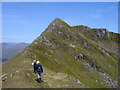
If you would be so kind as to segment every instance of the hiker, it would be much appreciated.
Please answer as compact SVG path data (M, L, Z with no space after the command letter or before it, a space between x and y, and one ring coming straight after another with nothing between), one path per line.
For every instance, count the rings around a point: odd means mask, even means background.
M32 63L34 70L35 74L37 71L36 72L37 68L36 67L37 63L36 65L36 61L35 59L33 63Z
M41 74L43 73L43 69L42 66L38 60L37 63L37 74L38 78L37 79L38 83L41 83Z

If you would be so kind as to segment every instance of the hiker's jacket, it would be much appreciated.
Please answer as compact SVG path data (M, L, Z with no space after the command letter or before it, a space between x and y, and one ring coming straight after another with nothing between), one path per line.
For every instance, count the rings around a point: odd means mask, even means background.
M41 68L41 72L43 72L43 70L42 65L38 64L37 65L37 70L39 66Z
M36 71L38 66L38 65L36 63L35 68Z

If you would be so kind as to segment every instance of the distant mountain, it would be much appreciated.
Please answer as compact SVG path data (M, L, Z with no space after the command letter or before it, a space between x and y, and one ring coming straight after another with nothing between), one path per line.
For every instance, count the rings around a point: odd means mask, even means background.
M6 42L2 43L2 46L7 47L11 47L16 44L18 43L15 43L11 42L5 43Z
M29 45L31 44L22 42L20 43L2 43L2 58L3 62L10 58L11 57L18 53L24 49Z
M118 58L119 54L118 51L118 47L120 43L118 39L120 38L120 34L116 33L110 32L106 29L100 28L99 29L95 28L91 28L87 26L80 25L76 26L70 26L62 20L58 18L55 18L50 24L41 35L34 40L30 45L21 52L17 54L11 58L3 64L3 79L5 79L2 84L4 88L117 88L118 86ZM37 76L33 71L33 66L30 64L32 63L34 59L39 60L41 65L43 66L44 72L42 75L42 83L40 84L36 81L34 80L38 77Z

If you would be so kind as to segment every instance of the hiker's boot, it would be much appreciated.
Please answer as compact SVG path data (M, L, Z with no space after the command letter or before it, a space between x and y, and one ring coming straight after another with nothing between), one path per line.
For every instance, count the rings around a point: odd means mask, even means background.
M38 83L41 83L42 82L40 77L39 79L38 77Z

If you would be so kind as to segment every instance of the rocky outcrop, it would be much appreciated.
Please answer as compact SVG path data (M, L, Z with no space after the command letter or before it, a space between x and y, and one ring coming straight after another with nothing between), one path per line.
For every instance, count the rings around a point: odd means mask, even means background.
M100 29L95 28L91 28L87 26L80 25L78 26L73 26L76 28L81 32L85 33L87 37L88 33L90 38L91 36L91 39L96 41L101 39L108 40L109 40L109 33L107 29L100 28Z
M79 79L75 79L75 78L70 76L70 80L71 79L77 83L81 85L82 85L82 84Z
M101 73L99 74L103 77L103 81L109 86L113 88L116 88L118 86L118 82L110 78L110 77L103 73L104 74Z
M77 28L82 32L85 32L90 30L92 29L87 26L81 25L77 25L79 26L73 26Z
M79 84L79 86L85 85L85 87L92 87L90 88L98 87L102 86L103 87L108 85L108 87L116 87L118 82L110 77L118 76L112 73L117 73L117 61L115 57L113 57L117 54L112 53L110 54L105 46L103 42L108 43L106 42L111 42L114 48L110 50L117 52L114 50L117 45L117 43L113 42L110 41L111 35L106 29L95 29L84 26L83 25L79 26L72 27L67 24L63 21L57 18L56 18L37 39L35 39L30 46L20 53L22 56L21 58L25 57L25 59L23 59L22 63L29 62L29 63L35 59L40 61L43 66L43 68L48 68L50 72L54 71L57 75L59 72L63 72L75 78L69 78L73 82L69 82L67 83L71 83L75 82L75 84ZM28 69L26 73L25 71L25 77L26 75L28 79L33 80L32 72L31 74ZM11 72L11 78L14 78L14 75L18 73L18 71L14 72L16 73ZM45 71L44 75L47 74L52 74ZM88 82L90 78L93 82L89 83ZM115 36L112 36L112 40L114 40ZM59 85L59 80L57 79L58 81L56 81ZM109 46L107 46L108 48L111 45L105 44ZM64 77L61 74L60 77ZM86 75L88 76L86 78L85 74ZM55 77L51 78L54 79Z

